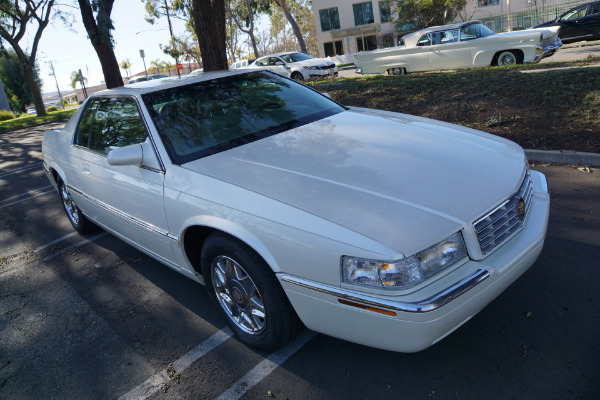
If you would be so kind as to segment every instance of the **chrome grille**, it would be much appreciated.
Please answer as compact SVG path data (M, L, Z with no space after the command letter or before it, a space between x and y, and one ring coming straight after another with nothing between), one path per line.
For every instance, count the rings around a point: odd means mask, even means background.
M335 64L328 64L330 65L325 65L320 67L321 70L325 70L332 69L335 67Z
M529 169L528 169L518 191L499 206L475 222L474 227L481 248L482 254L487 255L511 237L522 228L529 214L531 207L533 195L532 181L530 175ZM522 200L522 210L520 215L519 208Z

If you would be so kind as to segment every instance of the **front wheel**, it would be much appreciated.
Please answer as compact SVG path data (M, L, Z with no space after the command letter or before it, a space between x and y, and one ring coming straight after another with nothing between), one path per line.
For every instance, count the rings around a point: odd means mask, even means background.
M499 54L499 55L497 59L497 66L511 65L515 65L518 63L518 59L516 55L511 51L504 51Z
M292 72L291 79L292 79L296 81L303 81L304 79L304 78L302 74L298 72L294 72L293 74Z
M274 350L287 344L296 334L300 325L299 320L274 274L262 258L246 245L233 238L216 232L208 238L202 248L201 262L203 277L210 296L229 325L242 342L262 350Z
M64 209L72 226L80 233L87 233L96 230L97 226L90 221L81 211L72 198L70 193L67 187L63 181L60 178L58 182L59 191Z

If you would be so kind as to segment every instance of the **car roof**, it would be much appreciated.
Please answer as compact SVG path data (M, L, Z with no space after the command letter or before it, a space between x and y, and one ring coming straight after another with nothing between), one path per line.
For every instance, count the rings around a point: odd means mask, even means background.
M186 85L187 84L217 79L222 77L238 75L250 72L243 69L238 71L234 71L226 70L206 72L195 74L182 75L180 78L176 76L138 82L115 88L103 90L95 93L91 96L130 95L140 95Z
M423 35L429 33L447 30L459 29L461 27L473 24L480 24L482 23L478 20L469 21L446 25L429 27L404 35L403 39L407 45L408 44L415 45L418 39Z

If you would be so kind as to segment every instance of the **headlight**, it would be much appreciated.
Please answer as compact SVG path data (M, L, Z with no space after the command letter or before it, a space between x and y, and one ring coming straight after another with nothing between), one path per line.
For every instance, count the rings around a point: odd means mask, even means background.
M310 70L318 70L319 68L320 67L312 66L304 66L305 69Z
M461 234L457 232L445 240L416 254L394 262L388 262L351 257L342 257L342 272L343 282L353 284L382 288L406 289L415 285L438 272L449 267L467 256L463 238Z

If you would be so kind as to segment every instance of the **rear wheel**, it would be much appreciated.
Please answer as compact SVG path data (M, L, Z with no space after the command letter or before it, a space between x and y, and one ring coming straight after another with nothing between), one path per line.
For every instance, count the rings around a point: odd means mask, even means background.
M216 232L207 239L202 249L201 261L203 277L210 296L231 328L243 343L264 350L274 350L287 344L298 333L300 322L273 272L261 257L245 244L229 236Z
M511 51L503 51L498 55L497 62L497 66L511 65L515 65L518 63L518 59L515 53Z
M67 187L61 179L58 180L59 194L60 194L64 209L72 226L80 233L87 233L96 230L97 226L90 221L81 211L72 198L70 193Z
M395 67L397 68L392 68L388 69L388 75L404 75L405 73L405 69L401 67Z

